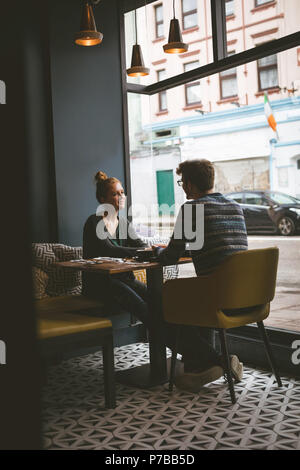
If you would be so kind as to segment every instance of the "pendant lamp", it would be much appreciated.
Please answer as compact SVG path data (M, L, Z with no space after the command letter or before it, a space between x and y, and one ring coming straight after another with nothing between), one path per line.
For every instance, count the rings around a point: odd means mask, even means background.
M140 45L138 45L137 40L137 20L136 9L135 11L135 26L136 42L133 46L132 52L131 67L127 69L127 75L130 76L134 77L143 76L149 75L150 71L150 69L146 67L145 68L142 52Z
M164 52L167 53L173 54L186 52L188 49L188 44L183 43L182 36L178 19L175 18L175 0L173 0L173 18L170 23L169 35L168 39L168 43L163 46Z
M103 38L103 34L97 31L92 7L88 1L86 1L83 7L80 30L75 36L75 43L82 46L92 46L97 45L101 43ZM93 1L94 5L99 2Z

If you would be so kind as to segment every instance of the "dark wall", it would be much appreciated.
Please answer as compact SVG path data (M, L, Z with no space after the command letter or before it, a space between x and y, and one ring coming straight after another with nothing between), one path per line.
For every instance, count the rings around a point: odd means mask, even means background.
M45 241L57 241L57 218L55 176L55 167L53 147L52 108L50 73L49 50L48 11L45 3L42 8L34 3L28 5L27 11L31 18L31 24L23 24L26 31L26 46L24 50L24 74L23 81L25 90L26 108L26 136L30 159L30 173L31 179L30 190L32 229L32 242Z
M94 173L99 170L103 170L110 176L115 176L124 182L124 166L121 78L120 67L119 24L117 0L103 0L93 8L98 29L104 36L102 44L94 47L81 47L74 44L74 33L79 30L82 0L53 0L49 3L50 11L50 52L55 162L58 220L58 238L60 242L75 245L82 244L82 228L87 217L96 210L97 204L93 179Z
M0 364L0 449L38 449L40 445L40 394L39 357L37 353L35 316L33 310L31 271L30 188L31 184L29 162L33 147L29 145L28 132L30 118L28 114L28 74L26 57L31 49L31 34L40 20L38 11L42 3L33 0L23 1L16 0L12 2L2 2L0 20L0 79L6 82L7 97L6 104L0 106L1 125L0 130L1 170L1 244L2 248L1 261L2 272L1 289L0 340L6 344L6 364Z

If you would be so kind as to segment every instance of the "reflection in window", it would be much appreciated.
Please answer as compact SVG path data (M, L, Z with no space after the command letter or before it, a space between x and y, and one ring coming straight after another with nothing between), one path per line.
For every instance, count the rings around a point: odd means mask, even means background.
M182 0L182 8L183 26L183 30L185 30L189 29L198 25L197 12L197 0Z
M186 106L188 106L201 103L200 85L200 81L196 81L198 82L193 82L185 85L185 94ZM184 64L184 71L186 72L190 70L192 70L199 67L200 65L198 60L196 61L195 61Z
M245 196L245 204L252 205L263 205L268 206L268 203L266 199L262 196L258 194L248 193L246 193Z
M255 0L255 6L259 6L267 3L273 2L273 0Z
M223 99L237 96L238 94L237 77L236 67L231 69L227 70L220 73L220 91L221 99ZM235 54L235 51L228 53L228 56Z
M236 202L241 204L242 202L243 204L243 193L233 193L235 194L230 194L226 196L230 198L231 199L232 199Z
M234 0L226 0L225 5L225 12L226 16L229 16L234 14Z
M258 81L259 91L270 89L278 86L278 77L277 58L276 54L258 60L257 65L258 63Z
M271 192L270 195L270 197L273 201L274 202L278 204L299 204L299 199L293 197L283 193L277 192Z
M168 110L167 109L167 92L165 91L163 91L158 94L159 104L159 112ZM157 71L157 80L160 81L165 79L166 77L166 70L164 69L160 69L162 70Z
M163 5L161 4L154 6L155 10L155 30L156 38L159 38L164 36L164 32L163 15Z

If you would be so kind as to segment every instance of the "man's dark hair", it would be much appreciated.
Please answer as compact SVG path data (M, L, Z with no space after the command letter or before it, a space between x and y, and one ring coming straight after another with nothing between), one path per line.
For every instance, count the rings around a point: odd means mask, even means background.
M176 169L176 173L182 176L183 181L186 182L190 181L193 184L201 191L206 191L212 189L214 185L214 177L215 175L213 163L205 159L196 159L194 160L187 160L179 164L178 168Z

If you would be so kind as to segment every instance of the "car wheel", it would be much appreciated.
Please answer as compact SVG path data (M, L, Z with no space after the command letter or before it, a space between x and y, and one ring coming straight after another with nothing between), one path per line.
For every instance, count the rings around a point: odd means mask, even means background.
M293 220L289 217L284 217L280 219L277 226L279 234L286 236L290 236L294 234L295 230L295 225Z

